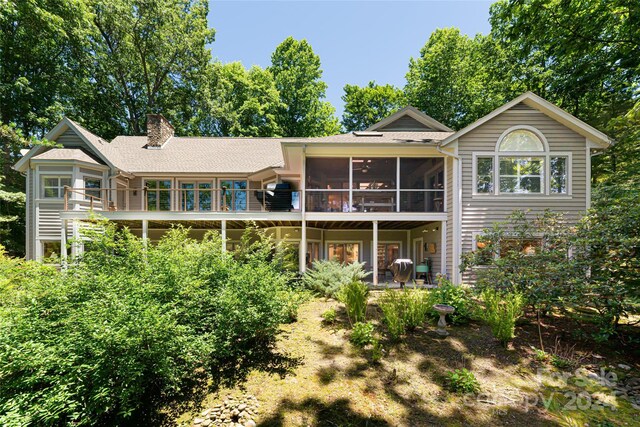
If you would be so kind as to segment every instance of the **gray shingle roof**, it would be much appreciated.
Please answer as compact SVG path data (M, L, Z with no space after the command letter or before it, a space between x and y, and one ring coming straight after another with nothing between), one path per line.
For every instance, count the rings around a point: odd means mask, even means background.
M69 148L53 148L35 156L31 159L38 160L76 160L94 164L98 165L102 164L81 149Z
M342 134L323 137L316 137L300 139L300 142L329 143L382 143L386 144L391 143L414 143L437 142L445 139L455 132L418 132L414 131L396 132L387 132L385 131L376 136L370 136L379 132L363 132L361 136L356 135L359 132L353 133Z
M284 162L280 139L268 138L173 137L159 149L146 149L147 140L146 136L118 136L112 142L99 147L104 155L120 169L132 173L184 173L253 173L267 168L284 166Z

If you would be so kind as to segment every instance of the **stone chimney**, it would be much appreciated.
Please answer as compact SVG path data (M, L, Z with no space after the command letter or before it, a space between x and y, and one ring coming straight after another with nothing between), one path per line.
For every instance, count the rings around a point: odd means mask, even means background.
M147 114L147 148L154 149L160 149L170 138L174 136L174 128L162 114Z

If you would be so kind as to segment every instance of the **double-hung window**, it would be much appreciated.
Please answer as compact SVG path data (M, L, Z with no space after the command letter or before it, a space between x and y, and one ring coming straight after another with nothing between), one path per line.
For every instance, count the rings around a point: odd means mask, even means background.
M569 194L569 186L570 154L549 152L548 145L541 134L535 129L525 126L506 132L498 141L495 152L475 153L474 158L474 194L482 195L535 194L541 195L550 194L558 195Z
M171 198L172 200L171 188L172 182L169 180L158 179L156 180L145 180L147 210L152 211L171 211Z
M53 176L47 176L42 176L42 198L55 198L59 199L64 197L64 186L71 186L71 175Z

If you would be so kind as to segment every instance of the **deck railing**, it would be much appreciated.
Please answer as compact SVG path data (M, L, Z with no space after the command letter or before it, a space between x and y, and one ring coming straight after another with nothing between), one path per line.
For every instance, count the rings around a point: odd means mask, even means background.
M125 211L129 212L144 211L189 212L285 212L300 211L300 191L285 189L252 189L216 188L105 188L101 189L89 188L77 188L65 187L64 196L64 211L81 210L108 211Z
M306 203L306 212L391 212L436 213L445 212L444 191L440 189L426 190L339 190L307 190L304 201L299 190L276 189L190 188L110 188L102 189L65 187L64 196L64 211L84 210L140 212L144 211L173 212L295 212L301 210L302 202Z

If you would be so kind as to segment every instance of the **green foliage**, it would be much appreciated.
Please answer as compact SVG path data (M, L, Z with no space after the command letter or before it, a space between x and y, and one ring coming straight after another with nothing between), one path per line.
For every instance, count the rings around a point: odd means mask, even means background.
M476 303L472 300L470 290L462 286L457 286L453 284L448 280L443 277L439 279L438 287L429 291L429 306L431 307L435 304L443 304L452 306L457 310L452 314L447 314L447 317L452 324L459 325L468 323L473 316ZM428 312L432 319L437 320L440 315L432 309Z
M480 385L474 374L465 368L447 372L446 374L447 382L447 386L452 392L464 394L471 393L476 393L480 391Z
M352 325L365 320L369 290L368 286L363 282L359 280L354 280L346 285L342 286L338 292L337 297L339 301L345 304L346 309L349 320Z
M328 324L333 324L336 322L337 318L337 313L335 309L331 308L322 313L321 317L322 317L323 321Z
M528 217L525 212L515 211L506 222L496 224L477 239L484 247L463 255L462 269L471 270L477 275L477 288L492 288L507 292L520 292L527 302L540 312L546 312L554 309L567 313L570 308L578 309L591 308L599 313L594 319L599 327L596 336L599 340L605 340L615 333L619 320L633 308L632 302L640 290L640 260L637 249L640 245L640 207L636 200L640 186L633 182L608 185L596 192L592 208L577 226L569 226L561 214L548 211L534 217Z
M334 115L335 109L329 102L324 101L327 85L321 80L322 74L319 56L314 53L310 44L305 40L296 40L292 37L287 37L276 49L272 55L269 70L274 77L276 88L279 92L281 103L276 116L276 121L282 131L282 136L301 137L331 135L339 132L338 120Z
M364 323L362 322L356 322L353 326L350 336L350 342L354 345L361 348L367 346L365 345L373 344L375 340L374 335L374 327L373 323L369 322Z
M374 338L372 345L371 359L373 363L378 363L382 358L384 354L383 348L379 340Z
M378 301L378 305L382 311L383 315L382 319L386 326L390 337L394 340L398 340L406 331L404 315L404 309L403 298L400 292L395 292L389 289L384 294Z
M413 331L419 326L423 325L431 309L430 298L428 291L416 289L400 291L387 290L379 300L378 304L383 313L383 321L386 325L392 339L396 340L407 331Z
M374 81L370 81L367 86L362 87L348 84L344 86L344 95L341 97L344 102L344 111L342 119L342 126L344 130L348 132L355 131L361 131L389 116L404 107L406 102L403 92L399 89L391 85L376 85Z
M572 367L573 365L572 361L561 356L556 355L552 355L551 358L551 364L555 367L559 369L567 369Z
M544 362L548 360L549 358L549 354L543 350L535 348L534 351L534 357L536 361L540 362Z
M410 104L426 112L435 119L455 129L460 129L488 113L510 99L511 92L506 85L509 80L502 78L503 70L496 63L502 53L490 37L478 35L473 40L455 28L444 28L433 32L417 58L411 58L406 79L405 94Z
M61 270L41 264L0 256L0 360L0 425L54 425L135 424L143 419L147 422L159 408L222 375L233 375L230 371L221 372L222 366L238 366L272 347L280 324L288 320L292 308L287 274L283 274L274 258L278 247L262 235L252 237L252 243L235 258L222 252L218 233L208 233L201 242L189 239L187 229L173 229L157 243L145 249L142 242L125 229L119 231L112 224L105 223L86 231L93 242L83 256Z
M505 347L515 336L515 324L517 320L523 313L524 299L520 293L506 292L500 292L493 289L485 289L482 296L485 306L482 316L491 328L493 334Z
M275 86L274 78L269 71L254 65L247 71L239 61L226 64L216 63L211 67L212 102L213 130L219 136L242 136L269 137L281 135L281 130L276 120L277 110L282 107L279 93Z
M364 271L364 263L355 262L350 264L342 264L334 260L318 260L313 262L312 268L306 271L302 279L303 286L312 291L327 297L336 297L340 288L355 281L362 281L372 273Z

